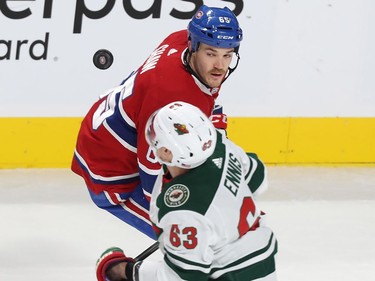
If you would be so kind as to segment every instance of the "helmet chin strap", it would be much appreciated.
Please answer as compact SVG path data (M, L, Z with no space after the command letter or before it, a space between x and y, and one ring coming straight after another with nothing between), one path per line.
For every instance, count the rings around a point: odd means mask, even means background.
M206 87L211 89L213 87L211 87L205 83L195 71L191 68L190 63L192 53L194 53L194 52L187 49L183 57L183 63L186 70L202 83ZM220 85L232 74L237 67L239 63L240 57L238 52L234 53L236 54L237 60L235 66L232 68L229 67L226 75Z
M236 63L234 67L232 68L229 67L228 70L226 77L224 78L221 84L232 74L237 67L239 63L240 59L240 56L238 52L234 53L236 54Z

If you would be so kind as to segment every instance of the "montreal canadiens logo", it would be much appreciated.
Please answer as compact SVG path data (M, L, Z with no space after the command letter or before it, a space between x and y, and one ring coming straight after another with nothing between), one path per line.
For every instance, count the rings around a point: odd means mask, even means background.
M198 11L195 16L196 19L201 19L202 15L203 17L203 12L202 11Z
M164 201L167 206L172 207L177 207L182 205L188 200L190 193L189 189L184 185L180 184L176 184L168 188L164 196Z

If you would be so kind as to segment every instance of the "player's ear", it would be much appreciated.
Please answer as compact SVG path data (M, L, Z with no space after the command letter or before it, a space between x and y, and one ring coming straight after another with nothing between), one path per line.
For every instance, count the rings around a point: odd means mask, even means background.
M167 163L168 162L172 162L173 156L173 155L172 151L166 148L164 150L164 155Z
M172 163L171 162L173 158L173 155L171 150L170 150L165 147L161 147L158 152L158 157L163 161L168 163Z
M188 48L190 52L192 49L192 47L191 40L188 40Z

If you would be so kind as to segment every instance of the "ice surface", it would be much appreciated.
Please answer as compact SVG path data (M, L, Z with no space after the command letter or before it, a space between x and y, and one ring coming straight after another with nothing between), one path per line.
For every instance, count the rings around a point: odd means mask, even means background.
M0 171L0 281L65 281L69 280L90 281L95 280L95 262L102 251L111 246L121 246L129 256L135 256L153 243L153 241L93 204L82 180L67 169L16 169ZM270 166L269 171L270 189L258 198L259 203L268 216L268 223L273 229L279 241L279 249L277 269L280 281L355 281L373 281L375 277L375 167L288 167ZM162 258L158 252L148 258L153 259Z

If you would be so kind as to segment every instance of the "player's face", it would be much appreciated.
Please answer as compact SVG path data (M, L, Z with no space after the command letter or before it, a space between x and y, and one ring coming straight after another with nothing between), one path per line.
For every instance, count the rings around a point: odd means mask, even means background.
M234 48L219 48L213 47L203 43L201 43L197 51L193 53L191 58L190 65L191 67L208 86L213 88L215 87L219 87L224 79L230 65L234 52Z

